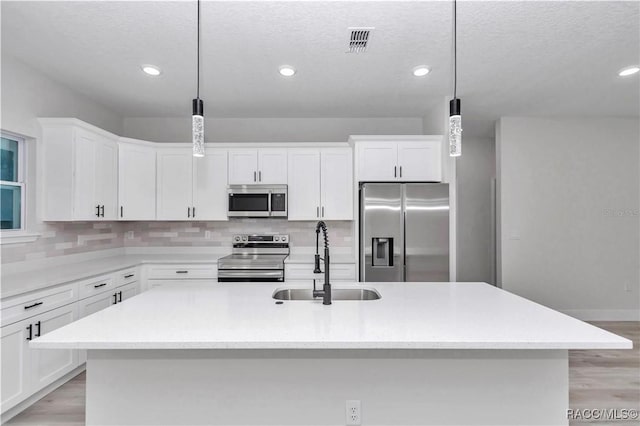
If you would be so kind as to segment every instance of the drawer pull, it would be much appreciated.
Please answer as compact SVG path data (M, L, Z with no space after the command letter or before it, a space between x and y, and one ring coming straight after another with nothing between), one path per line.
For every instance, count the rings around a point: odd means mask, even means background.
M29 333L25 340L29 341L32 340L33 334L33 325L31 324L25 329L27 329Z
M38 321L36 324L37 330L35 336L36 337L40 337L41 335L41 321Z
M175 272L178 274L186 274L189 272L186 270L179 270Z
M124 279L133 277L136 275L134 274L128 274L123 277L126 278Z
M107 285L107 283L100 283L102 284L94 285L94 288L99 288Z
M25 310L33 308L39 306L43 304L43 302L37 302L31 305L25 306L24 307Z

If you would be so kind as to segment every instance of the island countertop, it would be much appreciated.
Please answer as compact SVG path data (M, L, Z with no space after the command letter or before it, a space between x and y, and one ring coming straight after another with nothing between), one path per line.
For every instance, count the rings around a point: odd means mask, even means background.
M382 295L381 299L373 301L335 301L329 306L324 306L321 301L287 301L278 305L271 297L275 289L283 287L309 287L302 284L200 282L202 283L167 285L155 288L35 339L30 343L33 348L122 349L526 349L632 349L631 341L485 283L364 283L351 286L374 288ZM334 285L339 289L349 285Z

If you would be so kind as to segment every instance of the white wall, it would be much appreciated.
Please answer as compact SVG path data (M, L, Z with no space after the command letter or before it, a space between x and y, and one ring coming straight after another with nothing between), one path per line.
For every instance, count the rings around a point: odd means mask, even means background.
M551 307L585 319L640 319L640 301L639 146L639 119L609 118L571 119L519 118L501 118L497 126L497 167L500 224L498 234L500 263L499 274L503 288Z
M350 134L422 134L422 117L408 118L399 117L397 118L205 118L206 141L214 142L346 142ZM189 142L191 137L191 116L166 118L150 117L128 117L124 119L124 136L158 142Z

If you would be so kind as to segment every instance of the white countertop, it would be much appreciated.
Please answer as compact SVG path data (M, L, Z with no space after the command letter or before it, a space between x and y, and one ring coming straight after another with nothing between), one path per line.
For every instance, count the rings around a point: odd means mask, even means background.
M376 301L337 301L326 307L319 301L286 301L278 306L271 297L274 289L287 286L262 283L209 283L169 285L158 287L49 333L31 342L33 348L123 349L472 349L623 349L632 347L631 341L484 283L367 283L364 287L374 287L383 297Z
M213 254L127 254L94 259L71 263L65 263L55 266L48 266L9 274L2 272L1 299L6 298L77 280L91 277L145 264L168 264L172 263L185 264L216 264L218 259L224 255Z

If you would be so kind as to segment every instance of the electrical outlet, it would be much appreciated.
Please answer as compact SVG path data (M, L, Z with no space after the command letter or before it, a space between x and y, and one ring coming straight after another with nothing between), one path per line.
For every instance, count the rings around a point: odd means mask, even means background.
M127 231L125 234L125 238L128 239L133 239L134 237L134 231Z
M361 400L346 400L346 425L353 425L357 426L361 425Z
M624 287L625 292L632 292L631 287L629 282L625 282Z
M211 239L211 231L209 230L205 230L205 235L204 233L205 239Z

